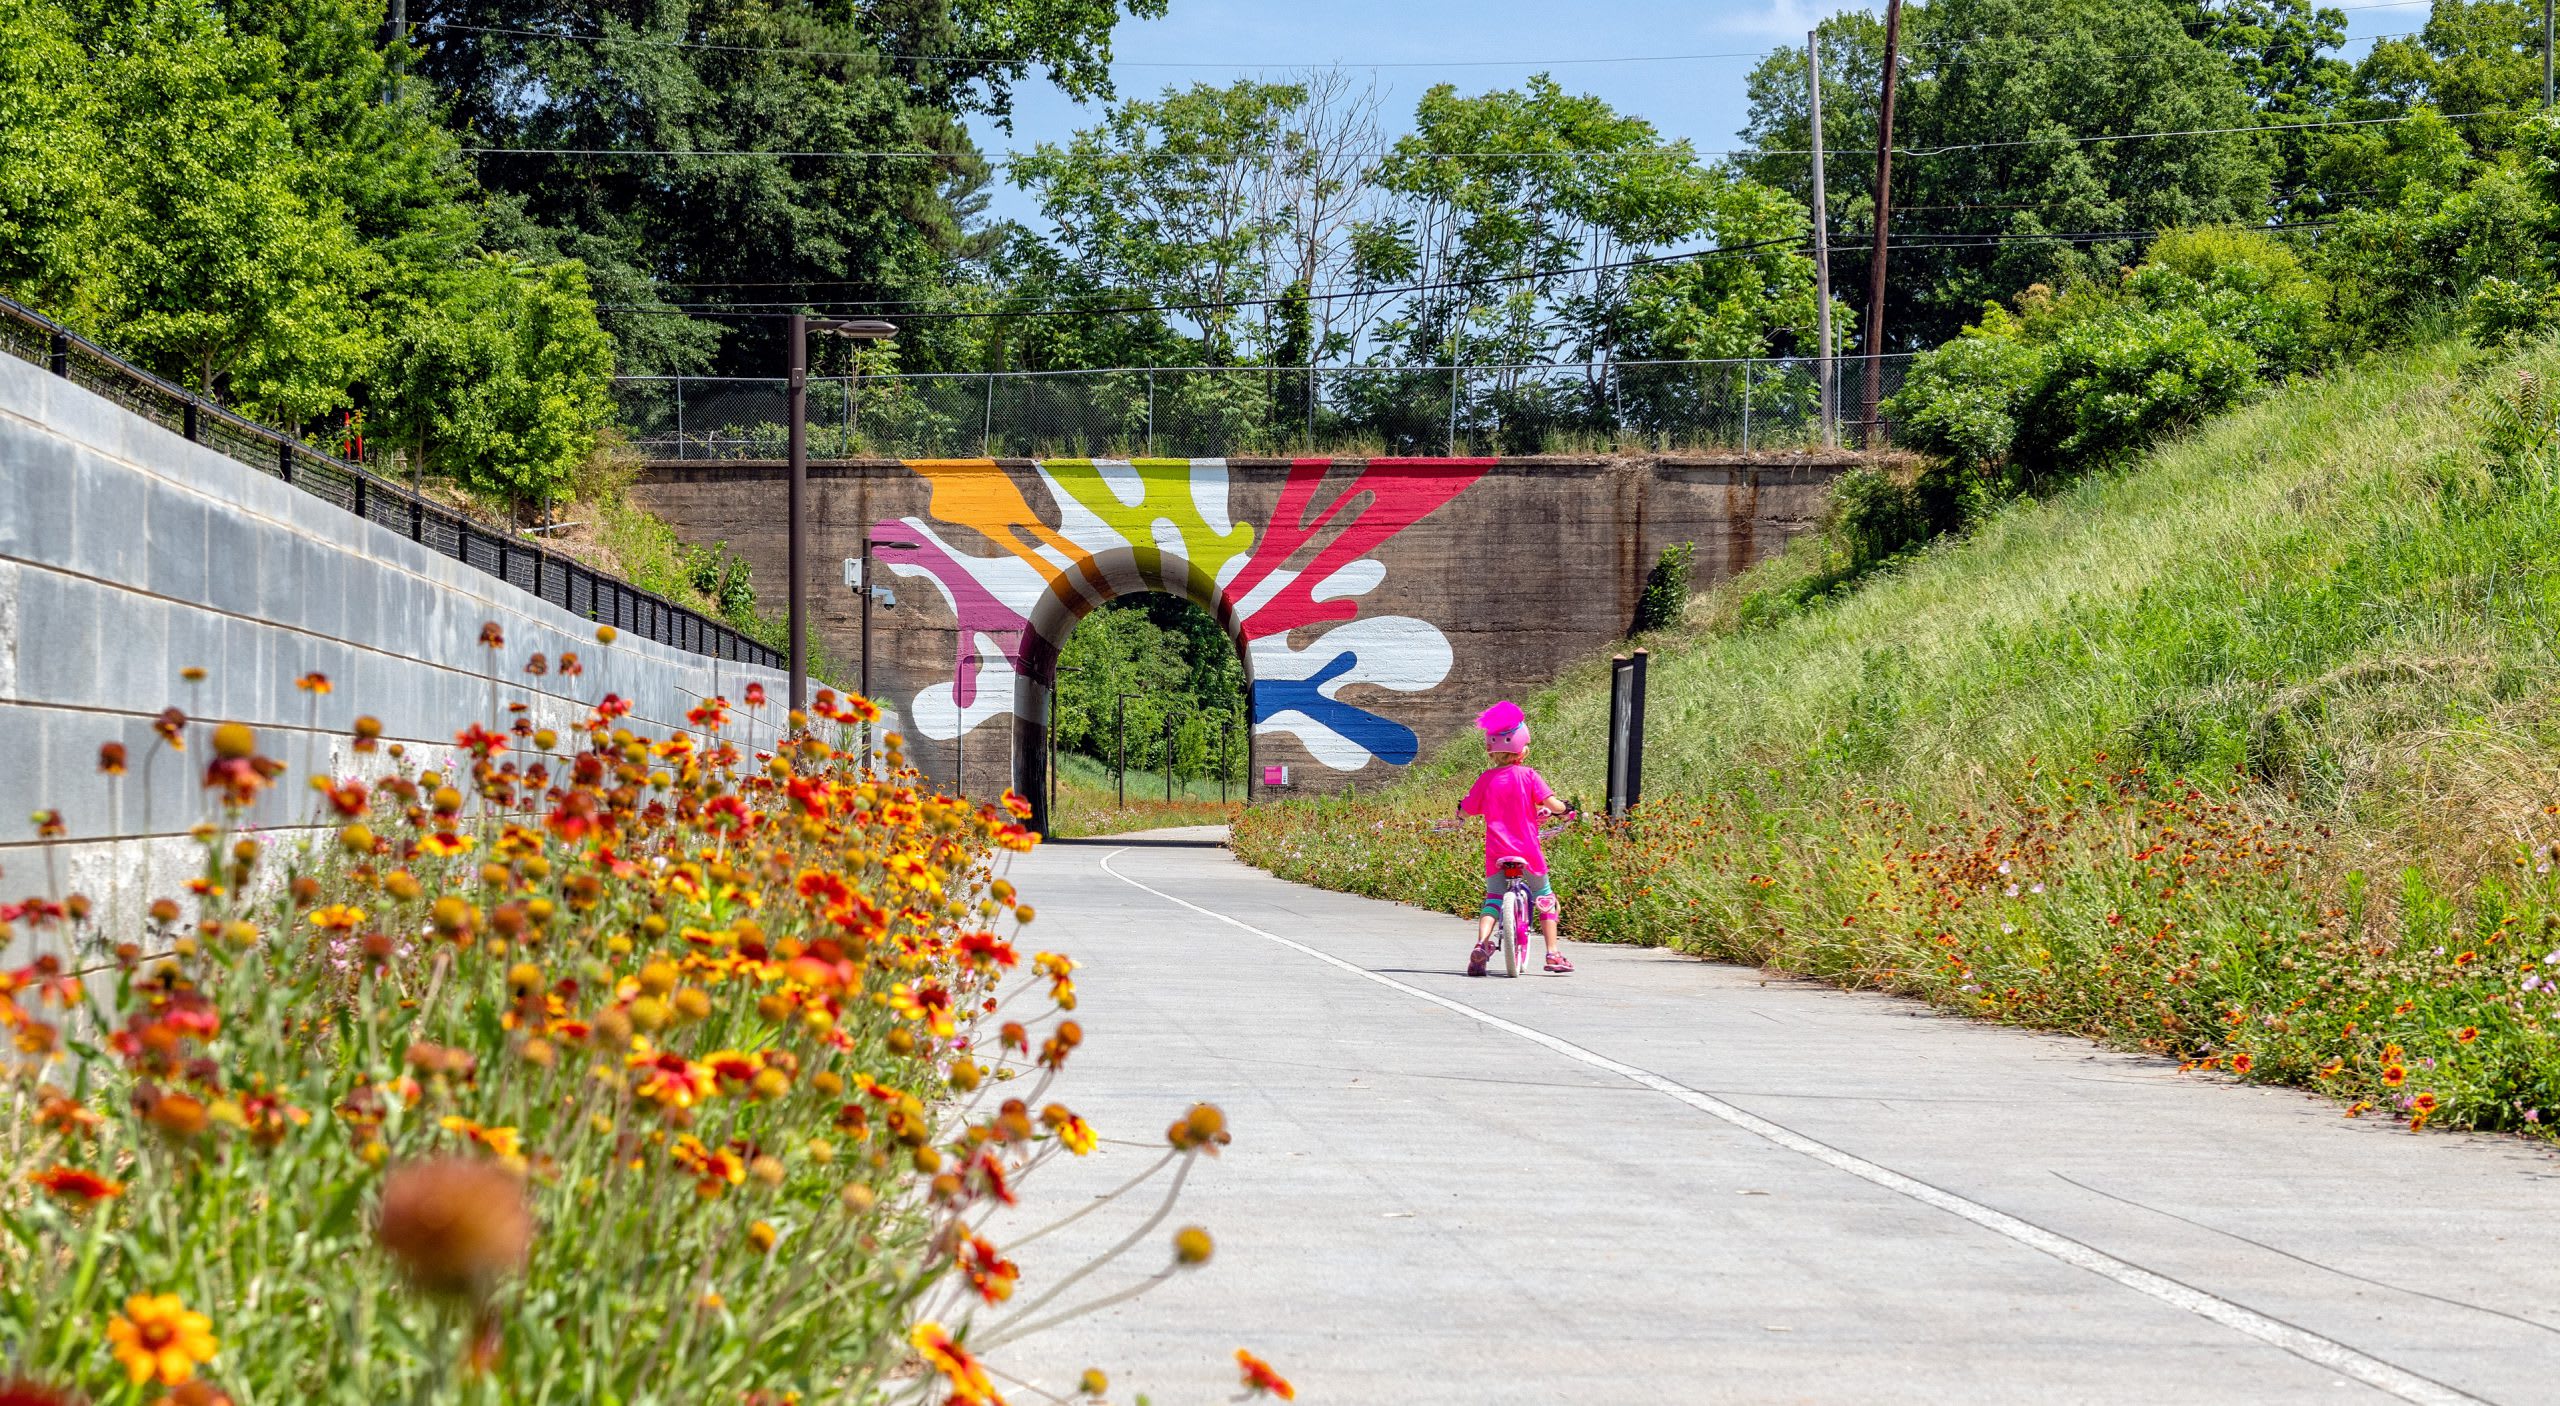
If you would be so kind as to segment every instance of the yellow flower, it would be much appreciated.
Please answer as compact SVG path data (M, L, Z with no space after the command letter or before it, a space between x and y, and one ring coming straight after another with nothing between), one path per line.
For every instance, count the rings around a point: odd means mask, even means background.
M1058 1129L1059 1140L1072 1153L1078 1156L1089 1154L1098 1144L1098 1136L1092 1127L1080 1116L1071 1115Z
M452 857L469 852L477 845L476 837L457 834L450 831L436 831L418 841L421 850L442 857Z
M526 1167L519 1130L511 1126L487 1127L457 1116L445 1116L440 1124L444 1130L458 1134L483 1147L504 1164L520 1172Z
M998 1394L982 1364L935 1322L925 1321L915 1325L910 1335L910 1342L924 1360L940 1374L950 1389L950 1401L957 1406L1003 1406L1003 1398Z
M364 908L343 904L331 904L313 911L307 919L314 926L333 932L345 932L363 924L368 916Z
M174 1387L192 1379L197 1365L215 1357L219 1345L209 1331L210 1321L205 1315L187 1310L175 1294L130 1296L122 1313L112 1317L106 1329L112 1350L133 1383L156 1382Z

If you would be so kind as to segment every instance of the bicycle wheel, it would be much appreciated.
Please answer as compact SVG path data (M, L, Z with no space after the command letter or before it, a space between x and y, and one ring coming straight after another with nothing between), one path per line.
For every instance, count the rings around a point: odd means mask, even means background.
M1524 916L1523 893L1515 886L1505 891L1496 937L1500 945L1505 975L1516 978L1519 974L1521 950L1520 926Z

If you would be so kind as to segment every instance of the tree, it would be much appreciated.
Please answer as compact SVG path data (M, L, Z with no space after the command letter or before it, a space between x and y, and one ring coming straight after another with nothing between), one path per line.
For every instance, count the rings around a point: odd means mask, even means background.
M2427 23L2418 37L2379 41L2357 70L2357 84L2376 111L2407 111L2423 106L2458 118L2476 153L2508 147L2520 117L2538 106L2541 92L2541 18L2538 7L2525 0L2435 0Z
M1356 276L1350 235L1375 199L1364 175L1377 141L1375 90L1354 87L1339 72L1319 72L1298 80L1168 88L1158 99L1126 101L1062 146L1045 143L1012 165L1012 179L1037 196L1082 278L1172 305L1200 329L1203 360L1213 364L1254 356L1305 366L1358 314L1331 297L1312 304L1303 294ZM1300 297L1244 309L1234 304L1283 296L1294 288Z
M37 301L62 304L82 279L80 268L88 251L78 235L106 200L105 158L94 93L86 83L86 55L73 36L70 15L50 0L0 0L0 286Z
M1622 271L1574 272L1711 234L1726 180L1702 164L1686 142L1666 143L1652 123L1616 111L1595 96L1570 94L1541 73L1522 88L1464 98L1446 83L1428 90L1418 105L1415 132L1397 141L1373 178L1407 203L1397 236L1411 254L1394 262L1426 284L1455 284L1418 294L1390 332L1415 361L1445 358L1504 363L1586 354L1600 345L1604 311L1627 281Z
M1952 335L1983 305L2031 285L2111 277L2154 229L2258 218L2267 208L2276 154L2252 128L2258 111L2231 62L2162 3L2120 5L2094 0L1936 0L1905 8L1905 59L1896 135L1896 238L1886 322L1895 347L1929 346ZM1844 16L1824 25L1827 144L1840 156L1826 175L1835 213L1835 283L1861 285L1873 222L1874 76L1880 67L1881 27ZM1754 72L1744 169L1791 192L1806 193L1805 85L1802 53L1781 52Z
M498 253L437 276L428 299L398 320L390 371L401 392L378 422L385 433L415 450L425 466L518 502L545 501L556 495L593 450L599 430L612 416L613 347L600 326L582 267L570 262L538 267Z
M601 6L556 0L417 0L416 71L450 97L449 120L481 146L511 149L478 156L480 182L519 203L522 250L576 257L614 297L607 324L619 343L670 370L712 363L734 373L771 374L781 361L779 321L771 315L735 319L718 339L668 331L687 311L762 310L803 303L840 306L931 295L967 239L950 201L983 166L961 121L965 113L1008 114L1013 85L1036 67L1078 97L1106 92L1109 33L1121 14L1161 14L1164 0L906 0L811 6L772 0L664 5L627 0ZM538 248L531 230L549 231L549 250Z
M344 405L377 349L362 297L382 276L383 257L363 241L313 154L302 147L275 93L280 56L275 41L238 34L209 3L110 8L87 39L100 142L112 161L109 197L80 235L95 249L69 311L75 323L155 370L254 413L295 425Z
M2337 129L2314 125L2340 115L2355 94L2355 67L2328 55L2342 46L2347 36L2344 10L2313 7L2309 0L2190 0L2184 27L2225 55L2263 121L2278 130L2275 208L2291 218L2307 218L2338 206L2347 196L2320 187L2311 170Z

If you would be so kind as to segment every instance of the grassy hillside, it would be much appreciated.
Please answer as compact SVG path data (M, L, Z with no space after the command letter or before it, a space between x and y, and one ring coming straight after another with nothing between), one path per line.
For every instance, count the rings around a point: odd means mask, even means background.
M1997 514L1973 532L1846 591L1826 595L1833 549L1812 541L1696 603L1682 632L1655 640L1646 807L1626 832L1581 834L1556 857L1570 927L1926 997L1984 1015L2173 1052L2258 1077L2309 1082L2420 1122L2536 1127L2560 1092L2549 1014L2560 965L2560 896L2549 881L2560 753L2560 506L2547 438L2499 461L2487 446L2524 373L2560 368L2547 351L2513 361L2440 348L2400 354L2292 387L2154 453L2136 467ZM1258 809L1237 830L1244 855L1284 875L1455 910L1473 906L1472 843L1428 831L1479 762L1458 748L1379 796ZM1589 663L1529 706L1541 739L1535 760L1564 791L1599 796L1605 675Z

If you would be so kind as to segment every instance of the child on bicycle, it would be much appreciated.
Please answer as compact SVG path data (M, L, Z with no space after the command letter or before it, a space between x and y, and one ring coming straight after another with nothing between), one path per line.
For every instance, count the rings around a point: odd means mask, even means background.
M1501 871L1506 860L1522 864L1545 941L1545 972L1565 975L1575 968L1562 951L1558 932L1560 913L1540 843L1539 822L1547 814L1566 814L1570 808L1525 761L1532 734L1520 707L1506 699L1481 714L1476 725L1484 732L1489 762L1457 809L1460 816L1483 816L1485 823L1485 893L1480 913L1479 938L1468 961L1468 976L1484 976L1496 940L1495 929L1509 881ZM1514 940L1507 932L1501 941Z

